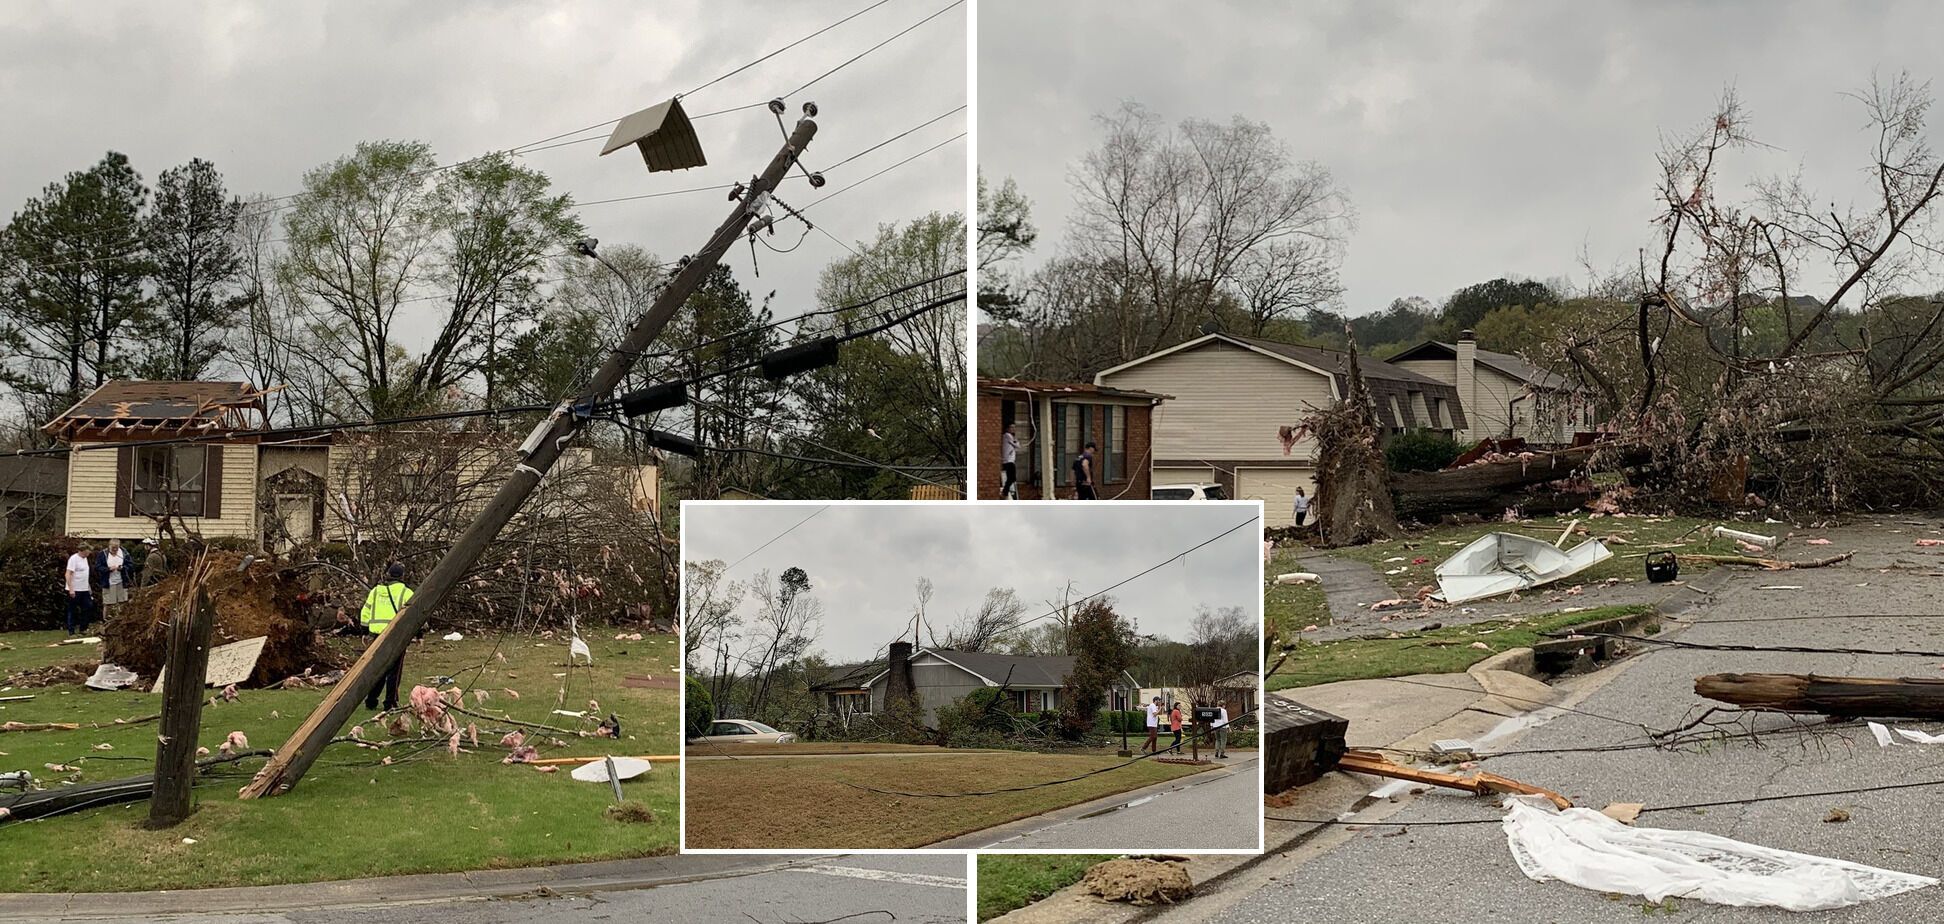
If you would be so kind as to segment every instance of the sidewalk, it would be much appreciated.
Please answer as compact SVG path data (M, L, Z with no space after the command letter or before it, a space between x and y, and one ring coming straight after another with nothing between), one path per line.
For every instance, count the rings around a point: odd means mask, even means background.
M0 921L46 921L70 917L156 916L274 910L289 911L421 903L467 899L482 900L529 895L538 892L583 893L645 888L670 884L744 876L821 862L834 854L791 856L665 856L534 868L427 874L271 886L114 893L25 893L0 895Z

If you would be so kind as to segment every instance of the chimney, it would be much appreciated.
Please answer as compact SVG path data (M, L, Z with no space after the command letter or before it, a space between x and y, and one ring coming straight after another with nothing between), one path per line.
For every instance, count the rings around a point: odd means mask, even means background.
M897 641L890 644L886 693L885 698L886 705L901 699L913 698L914 690L910 666L910 660L913 648L911 642Z
M1474 331L1468 329L1460 331L1455 348L1455 373L1454 384L1470 427L1460 433L1461 440L1469 441L1475 438L1474 434L1485 429L1483 421L1478 417L1481 406L1477 400L1475 365L1477 350Z

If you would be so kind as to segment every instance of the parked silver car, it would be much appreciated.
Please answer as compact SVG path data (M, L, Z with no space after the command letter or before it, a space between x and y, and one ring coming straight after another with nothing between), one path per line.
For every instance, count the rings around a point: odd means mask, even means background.
M762 743L789 744L798 741L796 734L783 732L759 722L734 719L721 719L712 721L707 734L690 740L694 742L715 744Z

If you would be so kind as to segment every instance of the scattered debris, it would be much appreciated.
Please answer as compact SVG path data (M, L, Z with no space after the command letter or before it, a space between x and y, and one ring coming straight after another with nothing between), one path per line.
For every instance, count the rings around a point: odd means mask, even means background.
M1192 881L1181 864L1150 859L1132 858L1106 861L1088 869L1080 884L1083 892L1105 900L1143 905L1162 903L1172 904L1190 896L1193 890Z
M611 804L604 809L603 816L610 820L625 823L648 824L656 821L656 816L650 808L641 802L627 801L617 804ZM554 768L539 768L544 772Z
M593 758L576 768L570 774L574 779L585 782L607 782L609 778L608 769L608 760L600 758ZM649 772L652 768L648 760L631 757L614 757L610 759L614 765L616 777L621 780L627 780Z
M442 636L442 640L450 642L458 642L463 640L463 634L457 631L454 631Z
M1320 583L1320 578L1318 574L1307 572L1290 572L1277 575L1274 582L1278 584Z
M1758 567L1767 570L1786 570L1820 568L1847 561L1855 555L1853 551L1825 558L1803 561L1788 561L1770 558L1761 558L1746 556L1682 553L1677 556L1680 561Z
M74 662L34 668L27 668L6 675L5 686L25 688L41 688L54 686L84 684L98 667L95 662Z
M106 691L118 690L133 684L137 678L136 672L104 661L98 665L92 674L82 684L91 689Z
M1538 798L1510 798L1503 825L1511 852L1524 874L1535 881L1560 881L1598 892L1640 896L1657 903L1674 896L1738 907L1775 907L1796 911L1823 910L1853 905L1937 884L1934 878L1875 868L1849 862L1767 848L1701 832L1633 827L1590 809L1554 809Z
M1589 539L1570 550L1562 550L1541 539L1514 533L1494 532L1480 537L1438 565L1435 571L1442 592L1441 599L1448 603L1463 603L1551 583L1569 577L1611 557L1612 553L1599 539Z
M1542 797L1561 809L1572 808L1571 802L1557 793L1487 772L1479 772L1468 777L1400 765L1375 752L1349 749L1338 761L1336 769L1462 790L1477 794L1494 793L1528 795Z
M1630 825L1634 824L1644 807L1644 803L1611 803L1600 811L1601 814L1623 824Z
M1723 526L1717 526L1712 532L1712 536L1718 539L1725 538L1754 547L1754 551L1765 551L1774 548L1778 543L1778 537L1765 536L1733 529Z
M1829 809L1829 811L1822 820L1826 823L1843 823L1851 820L1851 816L1848 811L1839 807Z

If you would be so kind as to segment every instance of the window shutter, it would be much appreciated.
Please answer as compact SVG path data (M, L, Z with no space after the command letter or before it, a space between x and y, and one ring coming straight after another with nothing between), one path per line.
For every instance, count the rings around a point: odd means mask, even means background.
M207 447L204 474L204 493L203 516L207 518L216 518L222 515L221 501L223 482L223 473L224 445L216 444Z
M116 472L114 486L114 517L123 518L132 516L132 494L134 485L135 449L131 446L123 446L117 448Z

